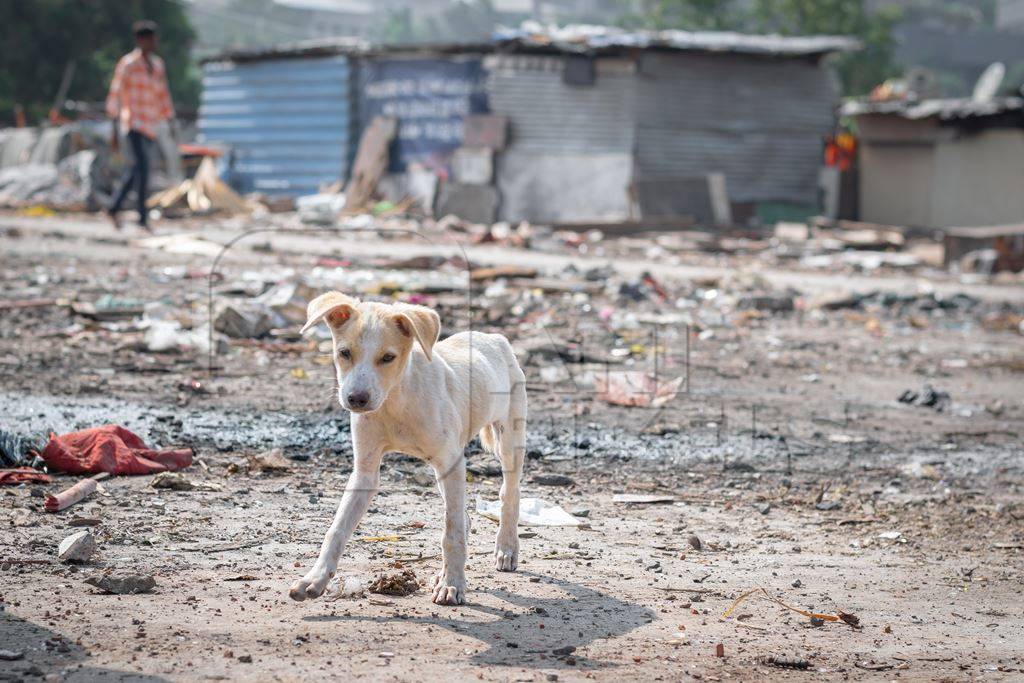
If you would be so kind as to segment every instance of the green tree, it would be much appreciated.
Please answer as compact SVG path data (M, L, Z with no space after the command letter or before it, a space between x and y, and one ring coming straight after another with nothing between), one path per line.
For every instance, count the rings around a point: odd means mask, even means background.
M825 34L854 36L865 45L861 51L840 55L836 60L845 95L863 95L879 83L898 72L893 61L894 44L892 34L894 27L901 17L899 9L891 5L871 10L865 0L640 0L640 14L627 15L622 24L633 28L707 30L731 30L792 35Z
M871 11L864 0L756 0L754 7L755 22L759 30L792 35L824 34L853 36L860 39L864 46L862 50L838 56L837 67L845 94L849 96L866 94L876 85L899 72L893 61L894 42L891 32L901 17L900 9L890 6Z
M16 103L24 107L30 123L36 123L44 117L52 105L67 65L73 63L75 72L66 98L85 101L100 101L104 99L117 59L133 48L132 22L148 18L159 23L161 34L159 51L166 63L169 83L176 105L181 109L191 109L197 106L200 87L197 67L191 59L189 49L195 35L181 3L166 0L4 0L0 4L0 109L0 120L11 122Z
M736 30L742 22L742 12L736 9L734 0L641 0L638 4L639 13L629 13L622 23L630 28L643 28L659 30L672 29L699 30Z

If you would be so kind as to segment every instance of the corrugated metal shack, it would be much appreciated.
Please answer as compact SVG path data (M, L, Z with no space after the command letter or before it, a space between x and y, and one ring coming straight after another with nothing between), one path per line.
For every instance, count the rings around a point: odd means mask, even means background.
M729 198L739 216L790 208L799 213L815 210L823 138L833 130L839 97L838 81L822 59L831 52L855 48L857 42L843 37L788 37L677 31L627 33L600 27L570 27L556 32L532 27L498 36L499 53L489 59L491 109L510 117L510 145L499 158L497 175L504 219L575 220L692 214L708 219L706 178L711 172L724 174Z
M1024 222L1024 99L1001 98L980 103L969 99L927 100L916 102L851 102L844 106L844 114L856 117L859 139L860 212L864 220L878 223L928 229L962 226L986 226Z
M461 144L463 116L488 112L508 118L507 144L489 160L498 202L495 218L541 222L602 220L689 214L708 219L707 175L722 174L736 218L788 209L808 214L815 212L823 138L833 130L839 95L837 80L822 58L833 52L857 47L856 41L841 37L786 37L679 31L630 33L599 27L572 27L561 30L530 28L497 34L492 44L379 49L345 43L286 46L268 51L223 55L204 64L204 89L199 126L206 140L226 142L236 150L234 182L239 189L293 195L314 192L317 185L344 179L360 132L376 113L399 118L399 137L392 149L391 171L402 175L413 161L448 180L452 155Z
M350 58L343 54L291 54L277 58L266 55L249 59L240 54L233 58L206 62L203 67L203 87L198 125L202 139L227 144L231 151L229 183L242 192L258 191L270 195L301 195L315 193L319 185L335 182L347 175L352 143L353 123L350 106L352 83Z
M319 187L346 180L361 132L377 114L396 117L399 121L398 136L391 150L390 171L401 173L413 162L444 170L453 150L461 144L463 119L466 115L488 111L482 62L483 49L465 45L454 48L392 48L379 51L359 42L344 40L283 45L272 49L229 52L203 63L203 88L198 125L202 142L221 143L231 148L230 181L239 191L294 196L315 193Z

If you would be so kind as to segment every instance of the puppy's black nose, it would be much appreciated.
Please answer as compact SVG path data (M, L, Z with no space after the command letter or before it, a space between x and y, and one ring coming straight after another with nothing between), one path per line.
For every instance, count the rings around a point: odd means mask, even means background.
M369 402L369 393L364 391L362 392L356 392L350 393L347 397L347 401L350 407L355 408L365 408Z

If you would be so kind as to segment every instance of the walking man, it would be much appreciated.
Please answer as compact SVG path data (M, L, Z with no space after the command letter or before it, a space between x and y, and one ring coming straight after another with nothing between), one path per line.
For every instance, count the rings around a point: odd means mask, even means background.
M130 148L132 163L125 173L107 213L117 229L121 228L118 214L127 195L134 185L136 193L140 227L149 232L145 202L148 195L149 160L158 129L162 122L173 118L174 112L166 78L164 63L154 52L157 44L157 25L150 21L138 21L133 26L136 49L122 57L117 64L106 102L107 115L114 121L111 145L114 150L119 149L119 130L124 132Z

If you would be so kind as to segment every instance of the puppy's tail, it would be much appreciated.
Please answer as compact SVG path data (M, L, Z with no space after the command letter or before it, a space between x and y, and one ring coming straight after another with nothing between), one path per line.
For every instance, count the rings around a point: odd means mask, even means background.
M496 431L494 425L487 425L481 430L479 435L483 446L486 451L493 454L497 454L499 436Z

